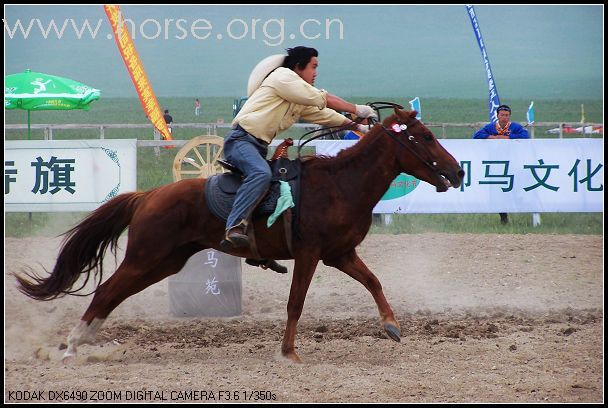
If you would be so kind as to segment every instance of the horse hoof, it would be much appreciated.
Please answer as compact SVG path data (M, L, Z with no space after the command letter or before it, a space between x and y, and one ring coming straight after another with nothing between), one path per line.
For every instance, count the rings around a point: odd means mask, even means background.
M400 330L395 326L389 323L385 323L383 327L385 331L391 339L397 342L400 342Z
M294 363L300 364L303 363L303 362L297 353L293 352L289 353L284 353L283 356L286 359Z
M74 360L77 354L69 352L66 351L63 355L61 359L61 362L65 364L70 362Z

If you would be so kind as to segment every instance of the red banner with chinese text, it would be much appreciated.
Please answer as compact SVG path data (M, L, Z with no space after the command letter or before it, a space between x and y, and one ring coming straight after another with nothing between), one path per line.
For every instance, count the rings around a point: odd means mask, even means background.
M128 29L125 23L118 5L104 5L104 9L112 27L117 45L124 62L138 94L141 103L145 113L155 127L161 134L164 140L173 140L162 113L155 95L150 84Z

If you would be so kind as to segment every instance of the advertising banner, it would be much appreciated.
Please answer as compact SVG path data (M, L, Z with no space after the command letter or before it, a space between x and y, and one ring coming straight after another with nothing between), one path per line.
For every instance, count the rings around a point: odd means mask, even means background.
M5 141L5 169L4 190L5 212L12 212L91 211L120 193L136 190L136 140L102 140L11 141Z
M450 213L539 212L603 212L604 171L603 166L603 139L579 139L466 140L456 139L439 141L456 159L466 173L463 183L458 189L450 188L447 192L437 193L435 187L410 175L402 174L395 179L382 199L374 209L374 213ZM333 155L357 141L316 141L317 154Z

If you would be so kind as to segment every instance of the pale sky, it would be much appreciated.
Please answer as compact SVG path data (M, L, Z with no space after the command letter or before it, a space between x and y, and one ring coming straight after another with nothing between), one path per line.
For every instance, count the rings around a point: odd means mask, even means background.
M135 44L157 96L240 96L245 94L249 72L260 60L270 55L283 53L286 47L305 45L318 49L320 63L316 86L342 96L407 96L461 98L487 98L488 89L485 68L465 5L368 5L262 6L122 5L123 16L133 22ZM475 8L500 98L603 99L603 5L570 6L480 5ZM119 53L102 6L49 6L5 5L5 75L28 69L71 78L102 90L103 97L137 97Z

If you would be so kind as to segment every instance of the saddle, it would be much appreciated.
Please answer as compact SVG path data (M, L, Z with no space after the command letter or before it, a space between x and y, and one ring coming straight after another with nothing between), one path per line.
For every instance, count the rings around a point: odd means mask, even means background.
M300 160L289 160L287 153L288 147L293 145L293 140L289 137L278 146L272 158L268 161L271 169L272 175L270 188L252 212L251 219L256 220L263 217L267 217L274 213L280 194L280 180L289 183L295 207L285 210L282 214L284 220L285 234L287 244L290 254L293 254L292 247L292 225L295 221L297 214L294 210L299 199L299 185L301 164ZM223 160L217 161L230 172L217 174L208 178L205 188L205 195L207 206L216 217L226 221L233 205L238 190L243 180L243 174L234 166ZM253 230L253 223L249 223L248 233L251 244L250 248L257 259L246 259L247 264L271 269L281 273L287 272L286 268L271 260L261 259L255 244L255 234Z
M208 180L205 189L208 207L215 216L226 222L235 200L236 194L243 180L243 176L239 170L211 176ZM252 214L252 219L255 220L265 216L269 216L274 212L279 194L279 184L272 182L269 190L261 201L256 207ZM230 164L223 162L217 161L226 168L229 168Z
M237 192L243 181L243 175L236 167L222 160L218 160L218 163L231 172L214 175L208 178L205 189L205 194L209 208L214 215L222 220L226 221L230 213ZM297 200L298 181L300 170L300 162L283 157L269 160L272 175L270 188L259 204L257 205L252 214L252 219L257 219L272 214L275 210L277 201L280 195L280 186L279 181L285 181L289 183L295 203Z

